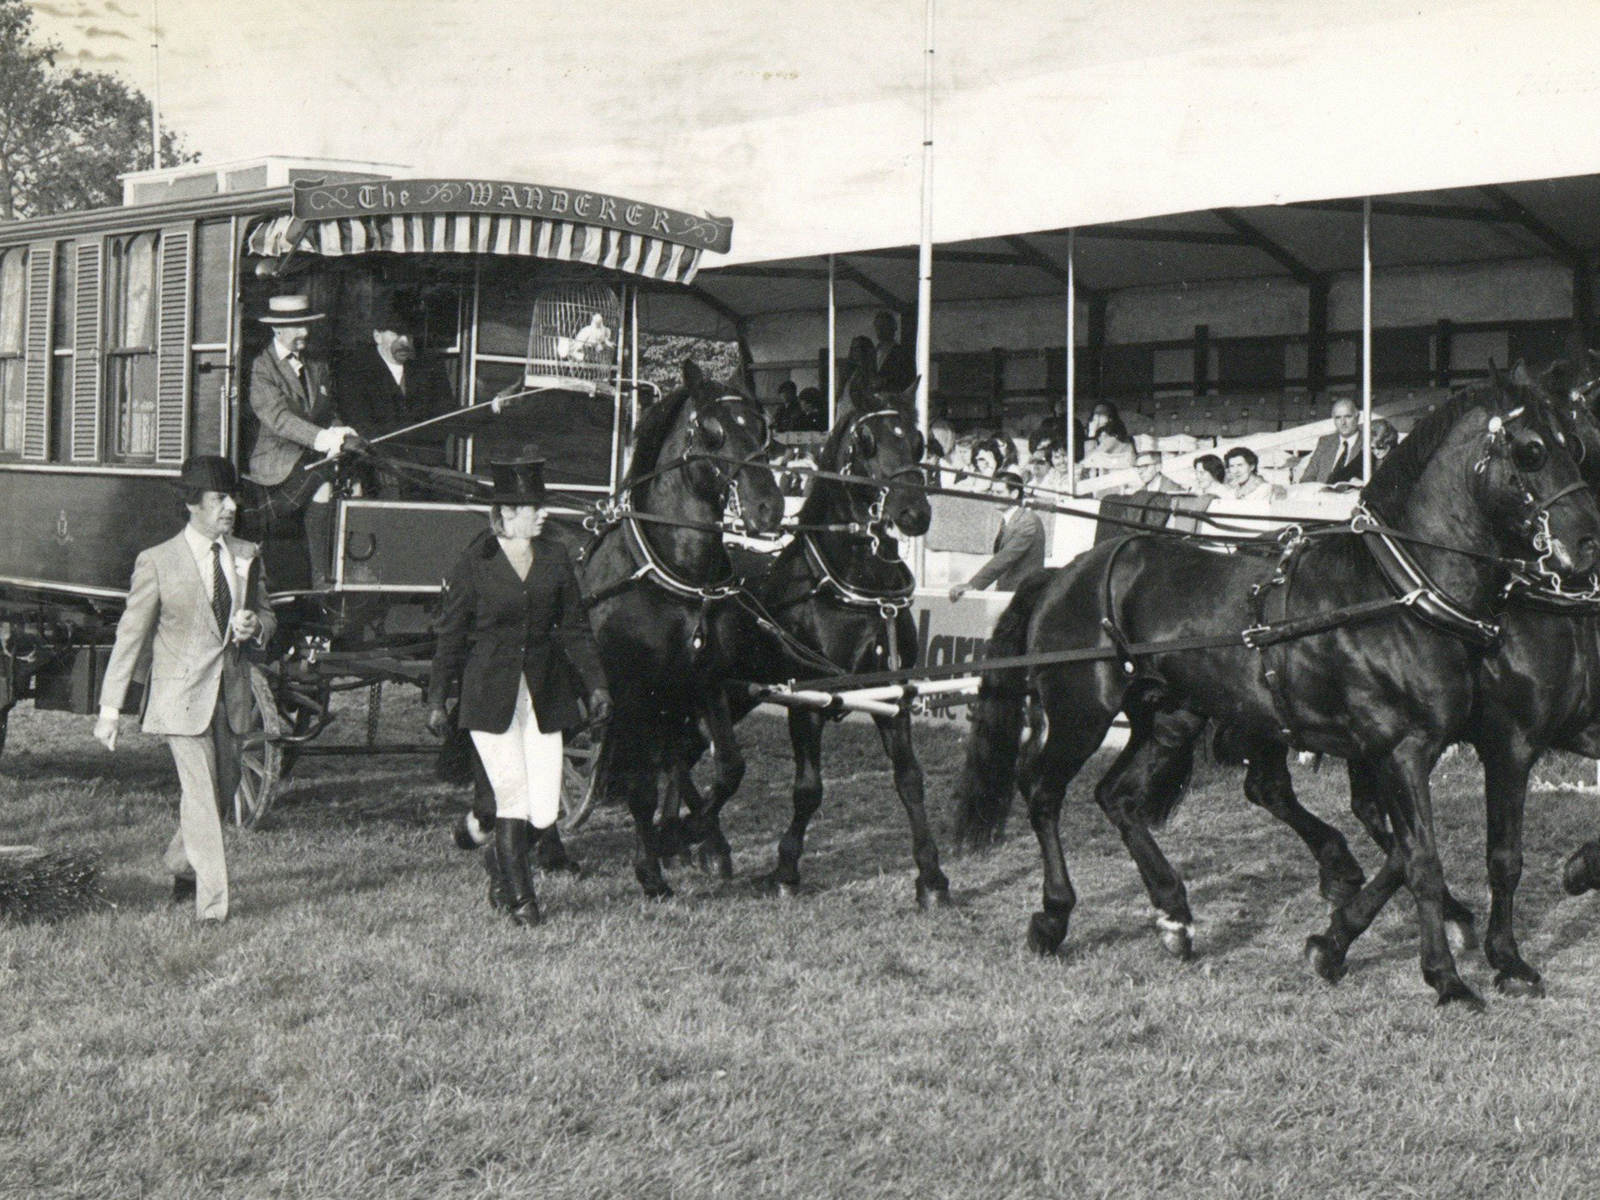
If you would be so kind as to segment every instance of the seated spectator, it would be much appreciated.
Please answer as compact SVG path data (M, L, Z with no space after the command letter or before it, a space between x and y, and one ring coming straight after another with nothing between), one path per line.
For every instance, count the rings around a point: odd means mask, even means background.
M772 422L772 431L781 433L798 431L804 428L805 414L799 403L796 384L791 380L786 380L779 385L777 410Z
M1172 495L1183 493L1183 488L1161 471L1161 455L1152 451L1145 451L1137 454L1134 465L1138 472L1140 482L1130 490L1135 493Z
M1394 426L1387 419L1377 418L1372 422L1370 436L1372 458L1374 467L1381 463L1395 447L1400 439Z
M1204 496L1221 497L1232 496L1225 485L1225 469L1222 459L1213 454L1204 454L1194 460L1195 494Z
M1259 459L1253 451L1246 447L1234 447L1227 452L1224 459L1227 490L1226 507L1229 513L1270 515L1272 503L1286 497L1287 491L1281 486L1270 483L1259 474ZM1255 532L1265 528L1252 522L1250 531Z
M956 438L953 428L948 420L940 418L931 422L926 450L933 458L943 460L955 450Z
M1044 439L1032 447L1029 460L1026 482L1030 492L1042 486L1045 477L1051 469L1051 453L1054 448L1055 443L1049 439Z
M804 415L805 425L801 427L804 431L815 432L827 432L829 428L827 410L823 395L818 387L807 387L799 392L798 403Z
M1050 448L1050 467L1037 486L1041 490L1067 496L1073 490L1073 472L1066 446L1054 443Z
M1115 404L1108 401L1101 401L1096 403L1090 417L1084 439L1087 453L1099 448L1101 436L1109 430L1118 441L1132 443L1132 437Z
M995 478L1004 460L1004 452L999 443L990 437L974 444L971 454L971 467L968 473L968 480L963 486L968 490L984 493L993 492Z
M1118 419L1114 424L1102 424L1094 440L1094 447L1084 457L1079 466L1086 475L1100 474L1133 466L1137 455L1132 439Z

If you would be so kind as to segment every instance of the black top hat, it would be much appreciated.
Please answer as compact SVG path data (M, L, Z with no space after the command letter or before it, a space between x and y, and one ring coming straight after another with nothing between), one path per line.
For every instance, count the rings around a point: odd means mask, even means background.
M526 458L511 461L490 463L492 490L487 502L496 505L519 506L543 506L546 501L546 490L543 475L544 459Z
M376 331L386 331L416 333L419 323L415 305L407 298L400 296L386 296L377 301L374 306L371 321L372 328Z
M234 464L224 457L213 455L197 455L189 458L182 465L177 485L181 488L205 491L214 491L235 496L239 490L239 478Z

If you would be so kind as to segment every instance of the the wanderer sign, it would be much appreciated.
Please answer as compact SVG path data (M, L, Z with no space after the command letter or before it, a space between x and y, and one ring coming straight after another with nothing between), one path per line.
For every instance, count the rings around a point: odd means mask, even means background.
M574 221L721 253L731 249L732 219L695 215L621 197L585 190L500 181L449 179L412 179L404 180L336 183L296 182L291 215L302 221L383 215L500 214Z

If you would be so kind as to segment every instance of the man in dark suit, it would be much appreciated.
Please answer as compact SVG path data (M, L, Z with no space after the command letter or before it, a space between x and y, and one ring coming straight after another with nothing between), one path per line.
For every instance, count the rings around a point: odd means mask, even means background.
M966 583L953 585L949 593L950 601L956 602L969 590L982 590L992 585L1001 591L1014 591L1021 581L1045 565L1045 537L1043 525L1038 515L1022 506L1025 482L1017 471L1006 469L995 475L996 482L1005 485L1014 502L1002 515L1000 528L995 539L993 556Z
M303 295L271 297L268 314L258 319L272 330L273 340L252 362L248 400L259 425L249 459L249 476L267 489L269 505L284 512L302 511L313 586L324 586L329 568L332 536L331 485L324 481L310 488L309 500L300 500L297 494L305 480L297 467L331 454L338 454L359 444L357 432L340 420L329 390L326 364L306 358L310 324L322 320Z
M456 398L443 364L417 353L415 319L399 305L392 302L382 305L373 318L372 342L363 344L341 368L337 391L340 412L362 438L371 441L443 413L456 406ZM387 443L402 451L405 458L432 465L445 465L444 434L431 430L422 430Z
M228 915L229 895L220 816L220 803L232 799L240 778L239 736L249 729L253 705L248 664L240 658L240 644L262 645L271 638L276 621L266 595L257 546L231 536L237 508L238 477L232 464L222 457L201 455L185 462L178 479L189 519L181 533L138 554L129 593L104 678L94 736L110 751L115 751L121 712L138 663L149 654L149 685L143 731L167 736L181 787L179 827L166 852L166 865L174 876L173 900L194 899L198 920L221 921Z
M875 386L877 391L887 393L903 392L912 386L916 378L916 369L911 352L897 341L896 320L893 312L879 311L874 320L874 328L877 340L875 350Z
M1356 404L1349 398L1342 397L1334 401L1330 414L1335 427L1334 432L1321 436L1296 481L1331 484L1360 477L1362 453L1359 413Z

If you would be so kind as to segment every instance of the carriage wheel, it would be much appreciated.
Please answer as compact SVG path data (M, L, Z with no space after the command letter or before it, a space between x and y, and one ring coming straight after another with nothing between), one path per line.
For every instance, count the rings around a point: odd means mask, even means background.
M285 727L270 680L261 667L252 664L250 671L252 706L249 730L241 737L241 770L240 783L234 797L234 821L241 827L253 827L268 810L280 789L284 768L284 747L276 740L284 734Z
M562 812L560 823L563 830L569 832L581 827L588 818L598 798L591 793L599 747L588 731L581 731L568 738L565 744L562 786Z

